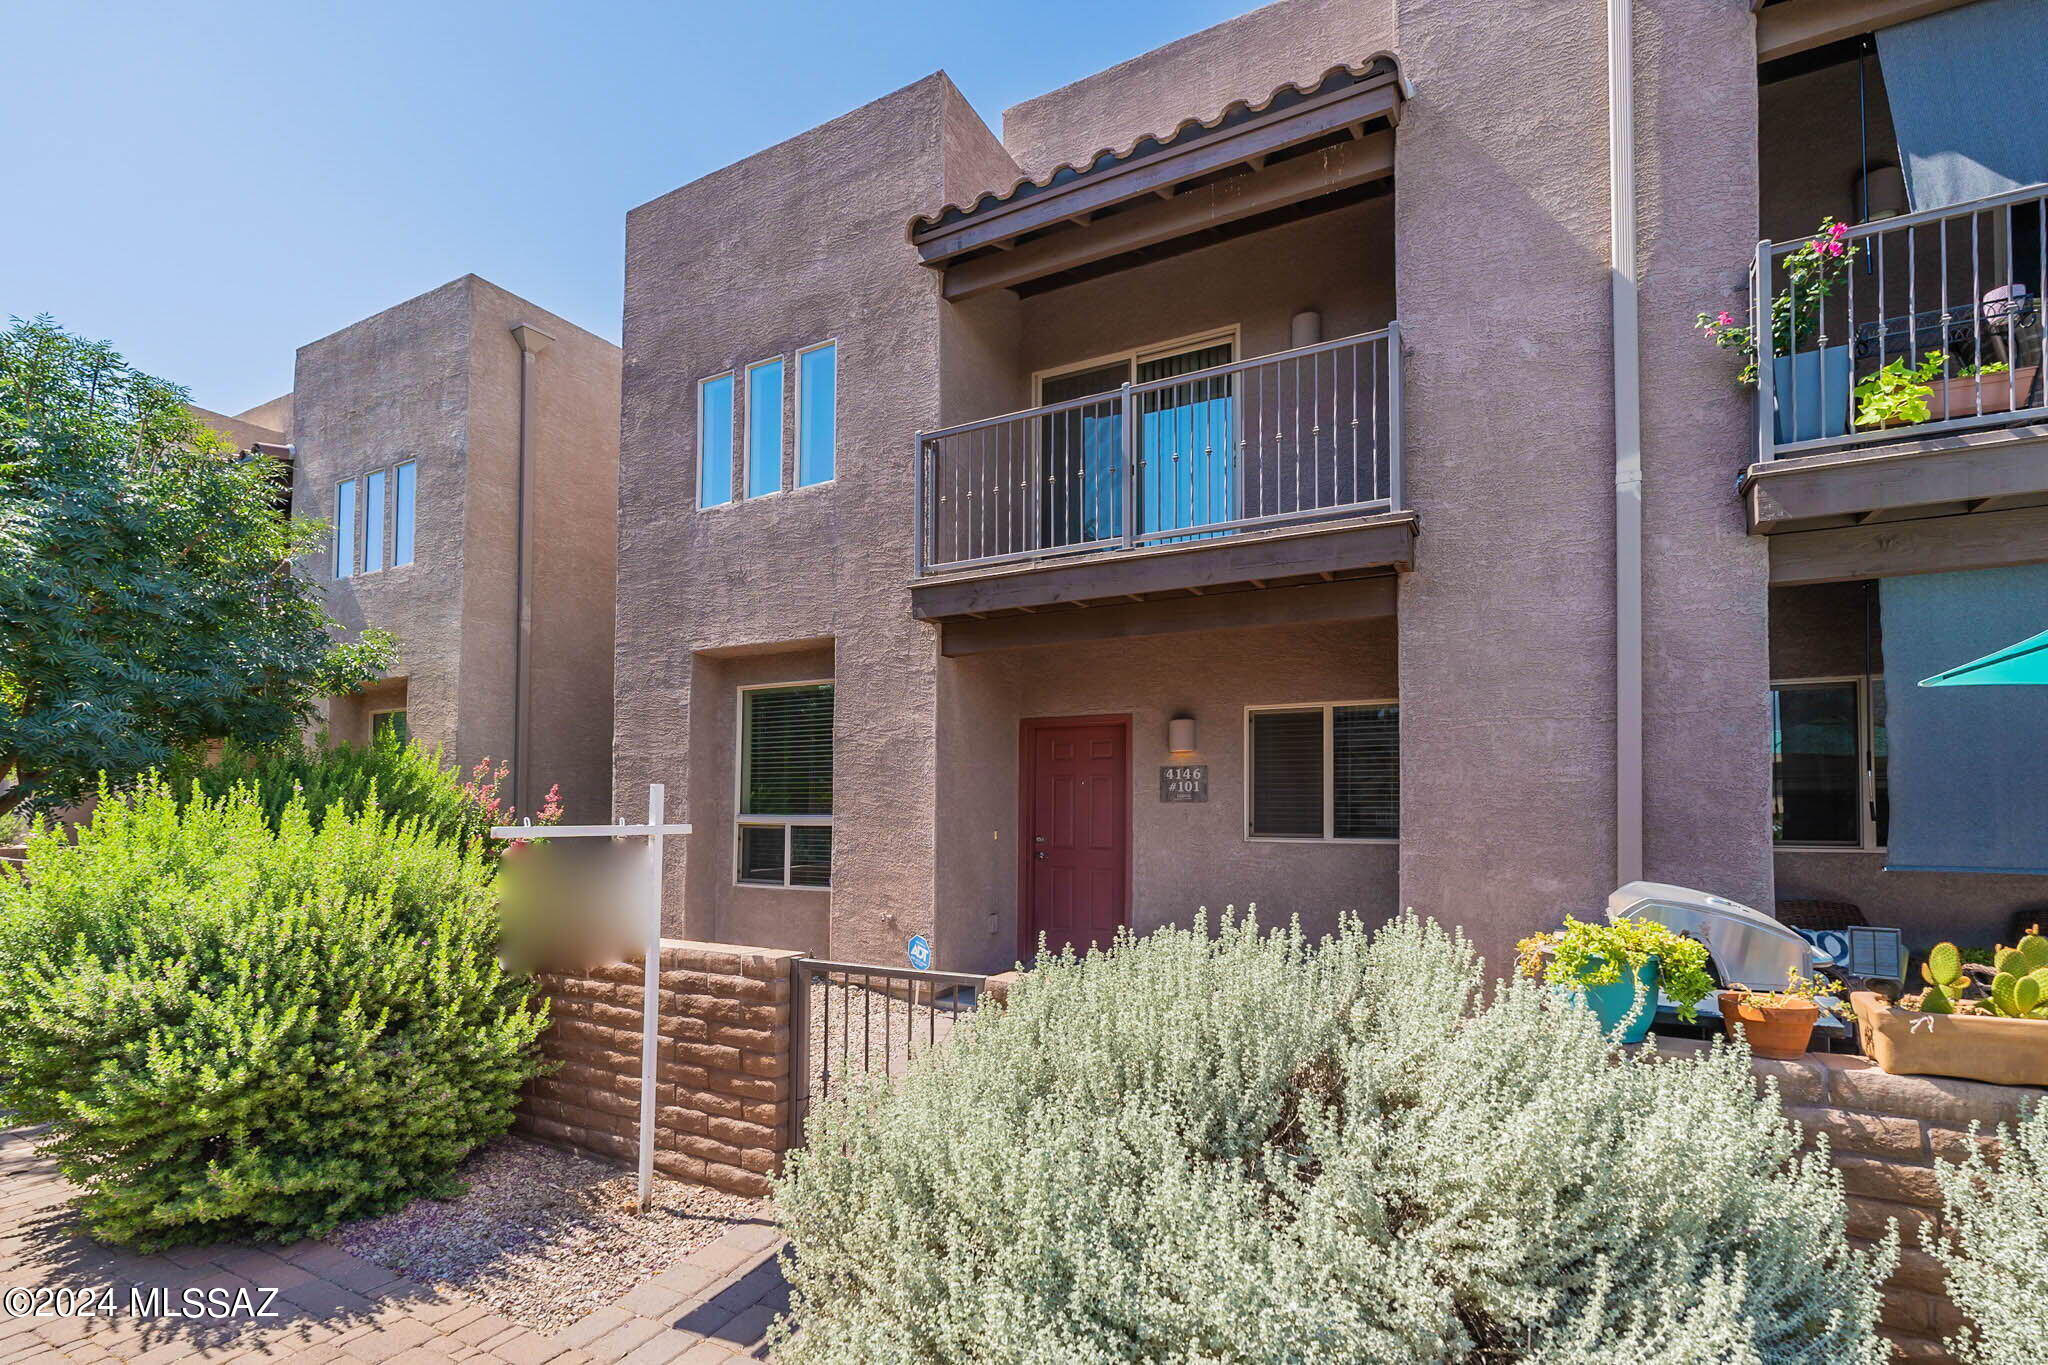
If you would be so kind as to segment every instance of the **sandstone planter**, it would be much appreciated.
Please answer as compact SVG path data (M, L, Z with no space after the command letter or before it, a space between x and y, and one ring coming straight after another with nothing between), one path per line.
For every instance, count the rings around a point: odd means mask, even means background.
M1722 991L1718 997L1725 1028L1730 1037L1745 1036L1754 1056L1778 1060L1794 1060L1806 1054L1819 1016L1818 1007L1808 1000L1784 1004L1764 1004L1758 998L1734 991Z
M2048 1020L2016 1019L1976 1015L1934 1015L1897 1007L1874 992L1856 991L1850 996L1856 1013L1863 1050L1885 1072L1898 1075L1946 1076L2009 1085L2048 1086Z

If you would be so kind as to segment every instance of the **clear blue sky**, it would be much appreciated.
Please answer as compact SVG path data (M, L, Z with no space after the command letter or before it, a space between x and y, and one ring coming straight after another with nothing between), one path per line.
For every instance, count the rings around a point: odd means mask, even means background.
M472 270L602 335L618 338L624 212L672 188L943 67L993 126L1005 106L1247 9L1258 0L1041 0L1011 7L913 0L887 6L784 0L716 4L613 0L542 4L503 0L151 0L3 0L0 12L0 146L6 149L7 208L0 215L0 315L50 313L68 329L113 341L139 367L188 386L198 403L233 413L289 390L295 347Z

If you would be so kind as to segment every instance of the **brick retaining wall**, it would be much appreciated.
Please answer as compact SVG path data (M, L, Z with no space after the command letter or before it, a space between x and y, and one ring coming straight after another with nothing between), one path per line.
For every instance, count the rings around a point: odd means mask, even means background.
M662 1174L754 1196L766 1195L788 1143L790 1108L790 965L800 952L664 939L661 956L662 1034L658 1052L656 1166ZM559 1069L531 1083L518 1115L517 1128L539 1139L629 1161L636 1160L643 1004L641 967L638 961L598 967L582 974L543 973L538 984L552 1003L553 1023L542 1044Z
M2028 1100L2048 1100L2048 1091L1941 1078L1888 1075L1861 1056L1813 1053L1797 1061L1754 1060L1756 1074L1775 1080L1785 1112L1811 1134L1825 1134L1848 1195L1850 1237L1865 1242L1882 1236L1891 1219L1903 1228L1901 1264L1886 1288L1882 1325L1903 1360L1947 1361L1939 1342L1961 1325L1937 1262L1918 1247L1915 1229L1942 1225L1934 1161L1961 1159L1969 1150L1973 1120L1988 1130L2016 1121ZM664 1174L755 1196L766 1195L788 1144L791 1097L791 965L800 952L664 940L656 1166ZM543 1045L561 1068L531 1084L517 1126L540 1139L630 1161L636 1156L642 996L640 964L624 962L577 975L544 974L541 988L553 1001L553 1023ZM1701 1050L1706 1043L1660 1038L1659 1050L1675 1055ZM988 1001L1001 1001L1015 974L1004 974L985 986Z
M1862 1243L1882 1236L1890 1220L1901 1224L1901 1264L1886 1288L1882 1324L1902 1360L1950 1361L1940 1342L1962 1324L1947 1296L1941 1266L1921 1249L1915 1231L1924 1225L1940 1231L1942 1198L1932 1170L1935 1160L1963 1160L1973 1140L1968 1128L1976 1120L1986 1132L2016 1121L2028 1100L2048 1100L2048 1091L1944 1078L1890 1075L1858 1055L1813 1053L1797 1061L1753 1060L1757 1075L1775 1079L1785 1112L1811 1134L1826 1134L1833 1163L1844 1175L1851 1238ZM1706 1044L1660 1038L1661 1052L1701 1050Z

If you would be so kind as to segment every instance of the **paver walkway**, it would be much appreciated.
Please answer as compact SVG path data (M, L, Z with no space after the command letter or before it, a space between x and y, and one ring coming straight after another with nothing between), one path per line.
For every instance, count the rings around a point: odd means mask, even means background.
M394 1275L385 1268L314 1240L280 1248L227 1244L144 1256L106 1247L75 1231L65 1205L73 1190L33 1149L32 1131L0 1131L0 1365L25 1362L285 1361L438 1365L442 1362L579 1365L585 1362L709 1365L766 1358L761 1342L789 1296L776 1258L784 1238L771 1222L743 1223L615 1302L546 1337L461 1296ZM26 1305L14 1289L37 1296ZM90 1292L88 1312L76 1301Z

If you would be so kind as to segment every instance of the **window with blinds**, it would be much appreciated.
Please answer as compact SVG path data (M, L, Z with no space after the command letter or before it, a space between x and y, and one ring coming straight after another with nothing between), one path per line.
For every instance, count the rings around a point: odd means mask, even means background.
M750 884L823 888L830 885L834 690L830 682L748 689L741 691L739 808L737 818L737 881Z
M1248 716L1248 834L1254 838L1299 839L1398 839L1399 789L1398 705L1390 704L1330 704L1253 710Z

